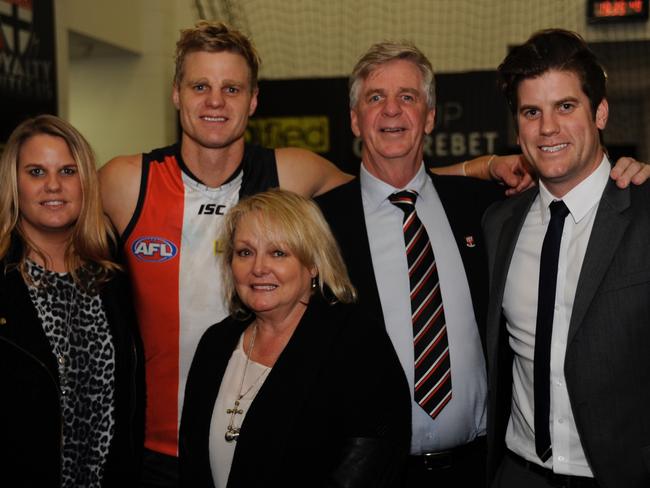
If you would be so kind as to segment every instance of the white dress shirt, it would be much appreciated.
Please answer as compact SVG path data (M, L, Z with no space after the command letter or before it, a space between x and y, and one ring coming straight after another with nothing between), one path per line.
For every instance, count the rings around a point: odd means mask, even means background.
M416 210L428 233L437 263L447 327L451 364L452 386L452 399L434 420L416 403L412 401L413 427L411 454L448 449L466 444L485 432L486 396L486 377L485 362L475 317L468 283L462 260L443 207L423 164L413 180L404 187L417 191ZM362 164L360 174L364 212L372 260L386 327L409 382L413 400L414 364L409 279L402 225L404 213L387 199L391 194L404 188L395 188L370 174Z
M506 443L509 449L528 460L547 467L560 474L593 477L583 450L573 417L564 375L564 363L568 334L576 288L600 199L609 178L610 165L605 156L597 169L562 198L571 213L565 220L559 256L550 363L550 428L553 456L543 464L535 452L534 420L534 356L539 274L541 250L550 215L549 204L556 199L540 182L540 190L527 215L516 245L508 273L504 294L503 305L510 345L514 352L513 371L513 393L511 413L506 435Z

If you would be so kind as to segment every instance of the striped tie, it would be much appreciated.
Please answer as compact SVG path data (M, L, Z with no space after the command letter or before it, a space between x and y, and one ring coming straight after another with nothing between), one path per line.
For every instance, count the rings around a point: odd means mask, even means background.
M450 360L445 318L435 258L426 230L416 213L415 204L418 194L412 190L404 190L390 195L389 200L404 212L403 229L409 271L410 291L414 344L414 399L432 418L436 417L452 397Z

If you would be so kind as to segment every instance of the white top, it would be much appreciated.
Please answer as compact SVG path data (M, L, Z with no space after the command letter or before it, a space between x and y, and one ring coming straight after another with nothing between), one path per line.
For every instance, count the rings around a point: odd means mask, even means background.
M540 182L540 192L530 209L524 223L513 254L504 292L503 309L509 334L510 345L514 352L513 371L513 393L511 413L506 435L506 443L509 449L530 461L547 467L560 474L593 477L583 450L572 413L564 373L564 363L570 320L579 276L601 196L609 178L610 163L604 157L599 167L588 177L562 198L571 213L565 220L559 256L550 363L550 430L553 455L544 465L535 453L534 420L534 355L540 258L542 245L550 216L549 204L556 199Z
M211 470L215 488L226 488L237 441L228 442L225 439L225 434L230 423L231 417L226 411L233 408L235 402L241 393L243 394L238 407L244 413L234 415L233 427L240 428L248 410L265 380L271 368L250 360L246 368L247 358L242 346L243 334L242 334L225 371L214 407L210 426L209 441L209 454ZM242 382L245 371L245 376Z
M229 314L224 298L221 262L218 257L216 236L220 236L224 219L221 215L207 215L201 212L201 207L208 205L224 208L223 213L237 204L243 180L243 172L239 172L235 178L217 188L211 188L193 179L183 172L182 177L184 186L183 211L178 278L178 317L179 321L178 336L178 361L179 366L178 389L178 422L180 422L187 376L199 341L205 331L213 324L226 318ZM150 334L159 334L159 326L150 324ZM176 290L169 290L170 295L176 293Z
M462 260L444 209L431 180L422 164L416 176L404 187L417 191L416 210L428 233L437 263L447 326L451 363L452 385L452 398L434 421L416 402L412 400L412 429L411 454L418 454L428 451L437 451L464 445L486 431L486 369L468 283ZM395 188L370 174L362 163L360 174L364 211L373 266L387 330L410 385L413 400L414 364L409 279L402 225L404 213L388 200L389 195L403 188Z

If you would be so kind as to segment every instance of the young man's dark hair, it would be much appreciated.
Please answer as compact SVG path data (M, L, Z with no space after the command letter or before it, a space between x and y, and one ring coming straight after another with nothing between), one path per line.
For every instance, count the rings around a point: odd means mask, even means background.
M508 102L512 114L516 115L518 107L517 94L518 85L522 80L537 77L550 70L569 71L577 75L581 83L583 91L590 100L592 116L595 117L597 107L606 96L606 83L607 77L605 71L580 35L563 29L546 29L535 33L524 44L513 49L498 68L500 86Z

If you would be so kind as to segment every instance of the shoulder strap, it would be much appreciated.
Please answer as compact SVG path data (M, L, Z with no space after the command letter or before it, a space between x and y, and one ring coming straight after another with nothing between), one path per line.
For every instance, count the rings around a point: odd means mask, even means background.
M240 198L273 188L279 186L279 181L275 154L275 150L266 148L260 146L247 144L245 148L244 156L242 164L243 170L243 179L240 194Z

